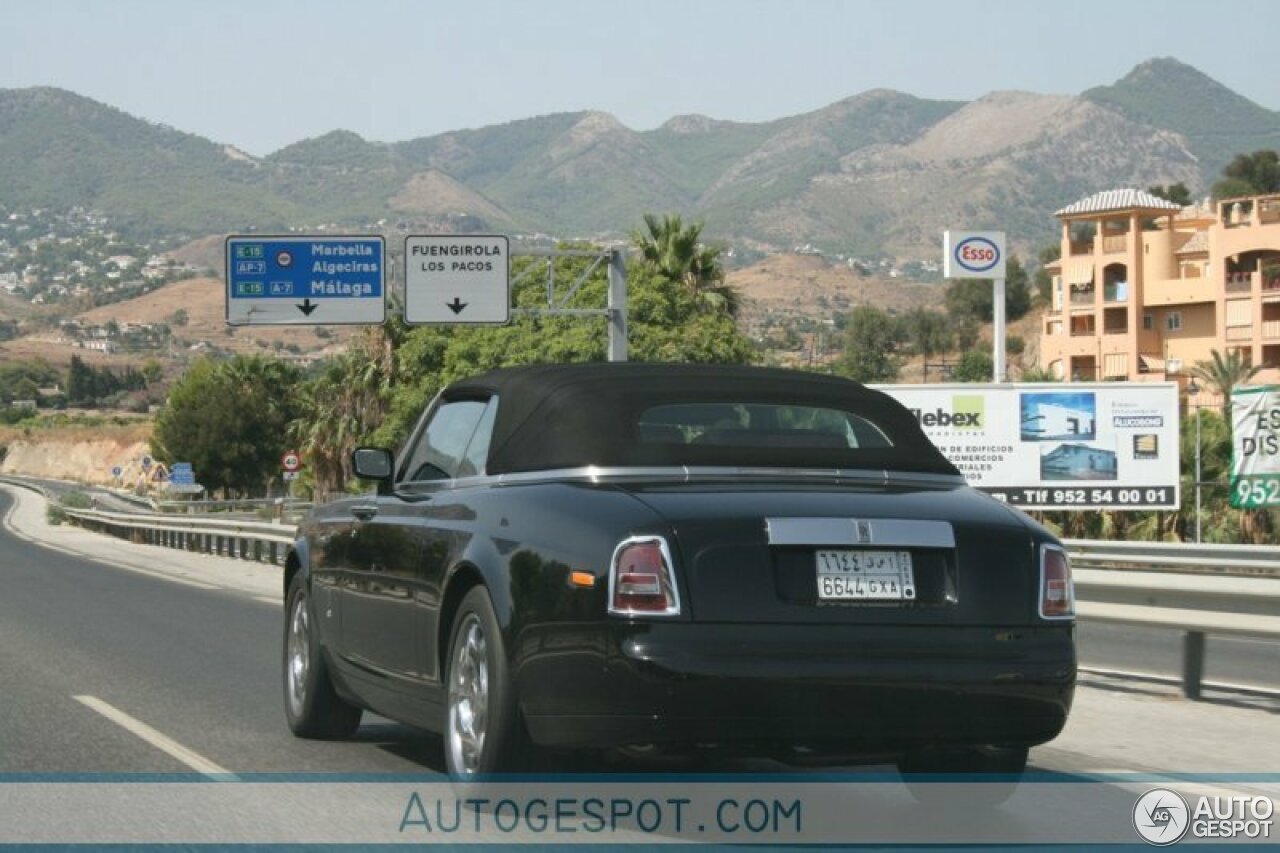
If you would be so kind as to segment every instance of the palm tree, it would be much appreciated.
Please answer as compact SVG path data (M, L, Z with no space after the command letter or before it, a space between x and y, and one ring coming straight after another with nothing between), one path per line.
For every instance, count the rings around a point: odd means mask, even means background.
M1261 366L1253 366L1246 364L1240 350L1229 350L1225 357L1216 349L1211 352L1211 361L1199 361L1188 371L1191 376L1204 382L1221 396L1222 416L1228 419L1232 388L1245 384L1261 370Z
M323 374L307 385L304 409L307 414L290 424L290 437L300 448L314 474L316 491L321 494L345 490L353 475L351 468L351 452L381 424L389 408L391 391L394 385L398 329L375 327L364 331L352 339L349 351L331 363Z
M720 249L700 243L703 224L697 221L686 226L679 215L667 214L660 219L652 214L644 214L645 229L633 232L632 239L641 256L641 262L669 281L682 283L702 298L705 304L723 309L735 317L741 304L737 292L725 283L725 272L720 260Z

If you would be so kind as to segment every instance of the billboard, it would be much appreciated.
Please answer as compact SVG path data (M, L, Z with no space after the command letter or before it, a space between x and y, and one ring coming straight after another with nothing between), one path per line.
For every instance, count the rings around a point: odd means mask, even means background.
M1104 383L1054 384L966 384L877 386L911 410L929 438L974 486L1007 503L1025 509L1149 510L1179 507L1179 409L1176 383Z
M1238 508L1256 508L1280 505L1280 385L1232 389L1231 395L1232 445L1231 492L1231 506Z

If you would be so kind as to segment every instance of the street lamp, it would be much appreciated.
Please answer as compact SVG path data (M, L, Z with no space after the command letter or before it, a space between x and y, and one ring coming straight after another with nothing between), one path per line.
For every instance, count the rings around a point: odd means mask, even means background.
M1195 481L1195 541L1198 545L1201 541L1201 420L1199 415L1200 403L1192 403L1190 398L1194 395L1198 395L1201 389L1192 377L1187 387L1188 399L1188 405L1194 409L1196 428L1194 473Z

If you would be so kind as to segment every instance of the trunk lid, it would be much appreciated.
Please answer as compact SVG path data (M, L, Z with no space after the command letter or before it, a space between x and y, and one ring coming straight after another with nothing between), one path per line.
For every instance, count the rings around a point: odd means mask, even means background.
M673 530L676 571L691 618L695 621L810 624L1035 625L1039 557L1030 529L999 503L966 487L866 486L738 482L630 485L627 491L668 520ZM819 590L825 584L828 596L854 585L863 596L870 582L875 598L821 600ZM914 587L908 586L900 566L909 562ZM886 581L905 581L893 591L883 588Z

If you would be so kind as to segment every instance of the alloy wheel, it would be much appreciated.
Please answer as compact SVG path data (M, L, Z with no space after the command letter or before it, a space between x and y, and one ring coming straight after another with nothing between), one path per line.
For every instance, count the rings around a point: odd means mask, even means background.
M448 700L448 745L452 767L463 774L477 773L483 759L488 720L489 690L489 675L486 640L480 621L474 613L467 613L458 631L450 673Z

